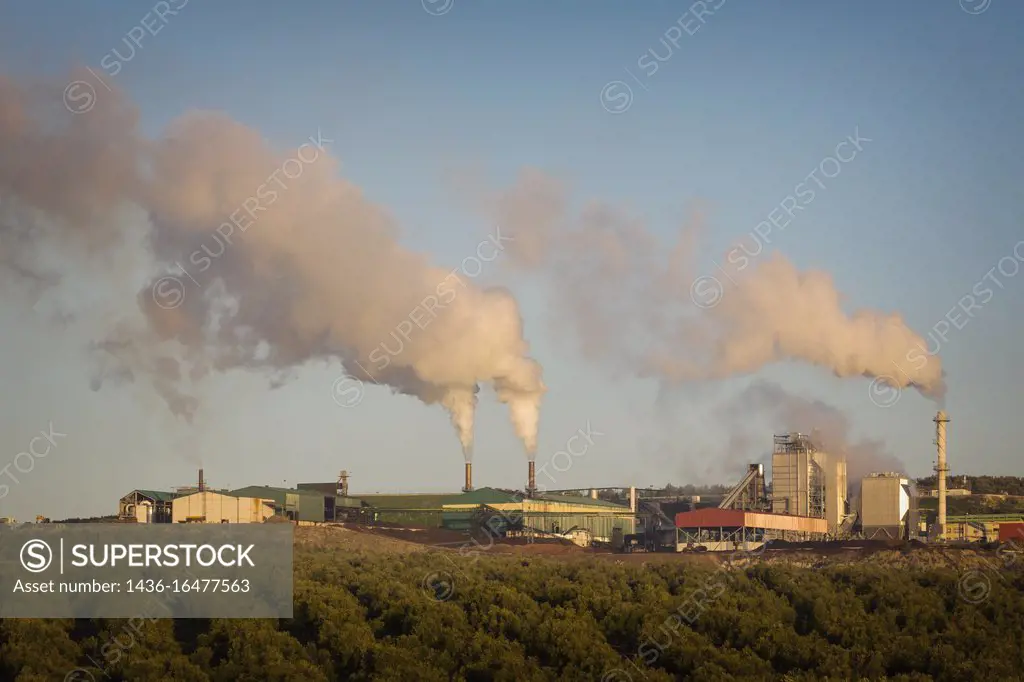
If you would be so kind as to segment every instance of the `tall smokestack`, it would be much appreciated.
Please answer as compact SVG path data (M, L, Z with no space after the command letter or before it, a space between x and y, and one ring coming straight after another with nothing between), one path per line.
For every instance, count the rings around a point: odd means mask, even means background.
M473 490L472 483L472 463L469 461L465 461L465 484L463 488L463 492L469 492Z
M528 463L528 475L527 492L528 496L532 496L536 493L535 474L535 462L531 459Z
M946 454L946 424L950 421L946 413L940 410L933 420L936 424L936 436L937 458L936 464L938 499L938 539L943 539L946 526L946 485L948 472Z
M202 492L205 490L204 477L204 473L202 468L200 468L198 474L198 491Z

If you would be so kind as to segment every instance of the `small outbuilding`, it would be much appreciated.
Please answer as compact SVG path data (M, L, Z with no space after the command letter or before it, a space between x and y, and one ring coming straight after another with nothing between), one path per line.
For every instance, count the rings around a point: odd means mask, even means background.
M131 492L121 498L119 502L118 518L123 521L134 521L138 523L170 523L172 519L172 504L177 494L170 492L138 489Z

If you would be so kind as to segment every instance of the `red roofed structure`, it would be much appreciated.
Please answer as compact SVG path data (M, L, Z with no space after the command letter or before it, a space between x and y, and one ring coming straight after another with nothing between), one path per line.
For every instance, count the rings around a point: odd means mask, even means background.
M773 539L797 541L823 539L828 531L827 519L743 510L704 508L677 514L675 518L679 546L690 545L699 545L713 551L730 549L739 544L760 543Z

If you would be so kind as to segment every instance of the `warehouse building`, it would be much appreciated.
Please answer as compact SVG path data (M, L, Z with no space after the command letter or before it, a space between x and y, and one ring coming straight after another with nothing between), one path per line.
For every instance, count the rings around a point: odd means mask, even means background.
M610 542L616 528L624 534L635 534L636 517L627 506L594 498L554 494L535 494L529 498L519 493L491 488L482 488L459 495L454 495L442 503L442 522L444 527L456 530L466 529L475 523L482 523L495 532L525 536L561 535L572 539L579 544L588 544L592 541Z
M472 489L468 466L466 484L462 493L383 494L366 494L353 498L347 497L350 474L343 470L336 481L298 484L298 492L305 495L336 496L337 500L352 500L346 517L361 522L424 528L445 528L453 530L464 530L485 525L495 534L526 536L558 535L587 546L594 540L609 542L615 529L624 534L635 534L636 518L630 507L590 497L535 493L530 495L512 491L492 488Z
M561 535L581 544L589 544L593 540L610 541L614 529L619 528L624 533L635 533L635 516L627 506L592 498L551 494L526 496L521 493L485 487L461 493L407 494L403 495L375 494L359 495L358 500L362 505L357 518L363 522L423 528L445 528L453 530L466 530L474 526L487 526L495 534L527 536ZM335 487L335 483L301 483L299 489L304 494L317 493L321 495Z
M172 503L176 496L174 492L136 489L119 499L118 518L123 521L134 521L138 523L172 523Z
M704 508L677 514L675 518L677 537L677 551L701 547L709 551L732 551L737 549L754 550L770 540L804 541L825 539L829 529L828 519L734 509Z
M173 521L177 523L260 523L275 515L275 507L271 501L255 497L247 497L225 492L205 490L180 496L173 500Z

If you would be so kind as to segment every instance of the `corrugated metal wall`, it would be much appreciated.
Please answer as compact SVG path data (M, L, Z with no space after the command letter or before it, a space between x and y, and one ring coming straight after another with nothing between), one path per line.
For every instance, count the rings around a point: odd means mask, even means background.
M442 514L442 526L447 529L454 530L469 530L472 526L472 522L475 512L471 511L444 511ZM495 530L501 533L500 524L499 523Z
M772 512L778 514L804 515L808 514L809 504L808 493L810 485L811 454L804 449L791 452L774 452L772 458Z
M563 533L574 527L584 528L590 531L595 538L610 539L614 528L621 528L625 534L635 534L635 518L630 516L620 516L609 514L593 515L526 512L523 516L524 526L548 532L559 532Z
M315 494L311 495L288 493L286 497L285 506L286 511L293 513L295 520L321 522L325 521L325 500L323 495Z
M373 522L406 525L413 527L437 528L442 526L443 515L441 510L398 510L377 509L370 511Z

